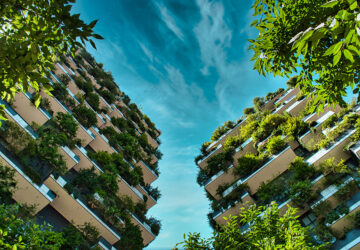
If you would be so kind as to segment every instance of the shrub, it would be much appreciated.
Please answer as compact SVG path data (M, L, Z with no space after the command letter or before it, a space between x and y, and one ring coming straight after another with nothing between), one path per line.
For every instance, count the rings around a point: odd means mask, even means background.
M331 203L327 200L321 202L313 208L313 212L317 215L315 216L321 217L325 215L331 208Z
M246 154L238 159L238 165L234 167L234 174L242 178L245 178L257 169L259 168L262 162L258 157L253 154L249 153L246 153Z
M255 110L260 110L260 108L264 105L265 101L264 103L264 98L262 97L256 97L253 99L253 103Z
M83 77L77 77L73 80L75 80L76 85L86 93L89 93L93 91L94 89L94 88L90 81L85 81Z
M343 202L341 203L337 206L335 210L336 210L339 215L341 215L348 214L349 212L349 207L345 204L347 203Z
M295 87L297 83L298 76L296 75L290 78L289 79L286 83L287 86L290 87Z
M345 201L349 199L358 191L358 187L356 183L357 182L351 181L345 185L338 190L335 194L335 198L339 201Z
M74 110L73 109L74 115L77 119L84 127L88 128L97 124L97 120L96 115L91 109L89 109L82 105L78 105Z
M226 121L223 125L216 128L211 137L211 142L213 142L217 140L224 134L229 130L233 128L234 127L234 123L231 121Z
M91 92L86 95L86 100L89 104L95 111L99 111L99 107L100 103L99 96L95 93Z
M338 215L334 209L330 211L325 217L325 222L329 224L332 224L332 222L337 221L335 220L339 219L340 216Z
M99 90L98 93L110 104L114 103L115 101L115 95L110 92L111 91L105 90Z
M231 149L234 149L241 145L242 141L238 136L229 136L226 140L224 144L224 150L227 151Z
M272 136L268 141L266 145L266 148L269 153L273 155L274 154L276 154L282 151L286 146L285 140L281 139L281 136Z
M332 127L338 119L339 118L335 115L337 114L334 114L332 115L323 122L322 127L324 129Z
M243 111L244 114L247 115L251 114L256 113L255 109L252 107L247 107L249 108L245 108Z
M349 169L348 169L347 165L344 164L344 160L341 159L339 163L336 163L334 157L333 157L323 161L320 165L320 169L323 171L324 175L327 175L331 173L334 174L338 174L349 173Z
M291 181L294 182L301 180L305 180L309 178L315 174L316 172L316 170L314 166L313 165L309 165L307 162L306 163L302 157L296 157L292 163L290 163L290 169L293 173L292 178L291 176Z
M306 181L301 181L291 185L289 193L290 193L290 197L294 203L294 204L302 208L312 197L311 184L310 180L304 180Z
M65 74L61 74L59 77L60 81L65 85L67 86L71 80L70 77L69 77Z
M360 211L357 211L355 214L354 221L354 225L356 228L360 228Z
M299 136L301 135L308 130L309 127L307 123L303 122L299 117L288 117L287 121L280 126L282 133L283 134L293 139L297 136Z

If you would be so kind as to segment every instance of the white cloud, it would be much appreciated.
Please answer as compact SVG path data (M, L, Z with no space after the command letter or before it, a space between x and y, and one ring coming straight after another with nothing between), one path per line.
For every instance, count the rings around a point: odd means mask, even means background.
M154 57L152 53L143 43L139 42L138 42L140 47L148 58L149 58L152 63L154 59Z
M161 6L160 4L156 4L160 12L161 16L162 19L167 26L180 40L184 41L184 36L180 29L177 26L175 20L170 14L166 8L165 6Z

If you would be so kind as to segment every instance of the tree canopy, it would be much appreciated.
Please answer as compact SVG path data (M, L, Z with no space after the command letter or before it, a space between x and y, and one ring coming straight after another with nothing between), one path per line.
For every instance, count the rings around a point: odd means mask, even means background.
M311 239L307 228L301 226L297 218L295 208L289 207L286 213L281 217L276 203L272 203L269 207L264 207L253 205L247 209L241 208L239 216L231 216L227 219L227 224L214 232L214 236L208 239L202 239L199 233L190 233L186 236L184 235L185 240L176 245L190 250L201 249L207 250L218 249L320 249L324 246L316 246L311 243ZM247 230L241 230L240 225L246 225Z
M103 39L100 35L94 33L93 30L96 24L96 20L87 25L79 18L80 14L71 14L70 11L75 0L39 0L35 2L30 0L8 0L0 2L0 95L1 99L11 100L16 92L27 92L30 86L38 93L35 96L35 105L38 106L40 102L40 96L39 91L43 90L49 94L52 89L48 82L47 76L54 63L58 55L64 54L70 52L75 55L76 48L82 47L88 40L94 48L96 44L89 38ZM4 109L3 105L0 111Z
M253 7L255 19L251 25L259 31L258 37L249 40L251 44L249 49L253 50L254 69L265 76L271 74L278 76L289 76L297 72L298 76L297 83L306 94L315 96L313 108L317 106L322 107L327 103L345 105L346 87L351 87L355 94L359 92L359 75L358 71L360 51L360 7L358 1L354 0L300 0L296 1L290 0L256 0Z

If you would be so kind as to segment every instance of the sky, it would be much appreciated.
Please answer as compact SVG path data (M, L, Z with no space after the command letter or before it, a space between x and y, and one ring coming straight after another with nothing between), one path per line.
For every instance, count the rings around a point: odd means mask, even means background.
M212 132L227 120L237 120L242 114L243 109L252 105L252 99L257 96L263 96L285 86L286 78L260 77L250 61L252 54L248 49L247 39L255 38L258 33L249 26L252 20L251 1L245 0L229 0L223 1L195 0L77 0L73 11L81 14L81 18L88 23L93 20L99 19L94 31L105 38L96 41L97 51L87 46L88 51L92 53L98 62L102 62L106 70L111 71L121 90L125 92L151 119L162 132L160 150L164 155L159 164L161 174L158 180L152 184L161 190L162 196L158 202L147 214L161 220L162 226L159 236L145 249L149 250L172 249L177 242L182 241L185 232L200 232L203 237L211 236L211 230L207 218L210 207L203 188L196 183L198 169L193 160L200 152L201 143L209 140Z

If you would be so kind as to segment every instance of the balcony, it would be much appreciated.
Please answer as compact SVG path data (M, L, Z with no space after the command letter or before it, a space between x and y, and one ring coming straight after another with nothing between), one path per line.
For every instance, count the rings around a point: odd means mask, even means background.
M253 195L261 184L263 182L265 183L270 180L273 179L288 169L290 163L294 160L296 156L290 145L281 152L276 155L271 156L262 167L257 170L249 176L243 179L240 179L222 193L224 198L228 194L239 185L245 183L249 186L250 194Z
M80 124L74 116L73 115L73 119L79 124L76 136L78 138L81 140L83 145L85 146L96 137L95 136L89 129L87 129ZM72 111L70 110L64 105L54 97L55 98L48 98L51 108L54 112L54 116L55 115L60 112L63 113L67 113L72 115ZM46 96L47 97L50 97L45 94L45 93L41 92L42 97Z
M84 103L87 108L92 110L96 115L97 121L97 127L99 127L99 128L104 124L106 123L106 119L96 112L89 104L85 99L84 102Z
M155 149L157 149L159 145L148 133L147 131L143 132L146 134L148 142L150 145L151 146Z
M130 197L133 201L135 203L144 201L144 197L142 193L134 187L129 184L119 175L118 176L118 184L119 190L118 192L119 196L126 195Z
M356 215L354 214L359 211L360 211L360 192L359 192L355 194L350 200L346 201L346 205L347 205L349 209L349 213L347 214L340 215L340 218L333 222L332 223L330 226L332 230L336 230L340 231L340 232L345 230L345 228L349 228L352 226L353 222L354 221L350 218Z
M137 167L138 166L142 169L144 180L144 181L146 184L150 184L155 181L158 177L158 175L143 161L141 160L136 163Z
M208 151L212 148L216 146L217 148L218 144L223 144L225 141L227 136L234 136L239 134L240 130L237 128L241 128L239 127L246 125L246 119L245 117L242 121L235 125L235 127L229 130L224 134L217 140L213 142L207 147L206 151Z
M51 119L51 115L50 118L45 112L40 110L35 107L29 98L31 98L31 94L27 93L28 95L25 94L21 92L22 93L16 93L12 107L28 124L36 123L40 125L41 126L45 123L50 119Z
M332 205L332 207L336 207L334 206L338 203L336 200L334 196L335 192L336 194L340 188L344 186L355 179L351 178L353 177L348 176L343 180L343 184L339 186L333 184L325 188L320 192L319 197L311 206L312 209L322 202L327 201L329 201Z
M91 81L92 85L96 88L94 89L98 89L102 87L100 86L92 75L88 73L87 69L81 65L80 68L84 71ZM88 64L88 66L92 67L92 66ZM86 63L88 62L85 62L85 59L84 62Z
M228 221L224 220L224 217L229 217L229 215L238 215L240 210L240 208L254 204L254 201L247 191L241 197L235 204L235 205L226 209L222 209L217 211L212 214L212 218L219 224L221 225L225 225L227 222Z
M333 250L345 250L354 249L352 250L359 249L360 247L360 229L353 229L347 233L345 238L341 240L337 240L333 246L330 248Z
M351 145L350 151L352 151L356 157L360 160L360 141L356 142L352 147Z
M295 103L296 99L296 94L291 95L288 99L287 99L279 106L271 113L281 114L290 106Z
M321 133L322 127L322 123L335 113L333 112L335 111L329 110L316 120L316 125L313 128L315 132L311 132L311 130L310 130L299 138L300 141L306 146L310 146L311 143L315 143L320 141L323 137L323 136ZM306 118L309 120L315 121L314 118L313 120L315 114L314 114L310 116L312 117Z
M2 100L0 100L0 104L5 105L5 112L9 119L15 122L20 126L34 139L35 139L39 136L37 134L32 128L20 115L16 113L16 111L12 109L9 105Z
M342 159L345 161L351 157L351 154L343 150L344 146L348 144L350 140L350 136L356 132L356 130L351 130L349 129L340 135L330 147L326 149L326 148L321 149L315 153L306 160L307 163L316 165L317 166L323 161L332 157L334 157L337 159Z
M257 151L254 147L252 143L252 138L250 138L246 141L239 147L235 150L234 160L233 164L229 167L227 172L221 171L217 174L211 178L209 179L207 183L205 183L205 188L214 198L219 199L220 197L216 192L217 188L221 185L225 183L231 183L237 180L238 178L235 174L234 176L233 169L234 171L233 165L237 166L237 159L244 155L248 152L252 153L256 153Z
M78 171L86 169L91 169L93 165L99 174L100 173L103 172L101 168L97 165L97 163L93 161L88 157L86 149L80 146L76 146L76 147L73 151L79 156L80 160L78 164L73 168L77 171Z
M49 189L47 185L43 184L39 185L35 183L23 172L23 168L21 164L0 144L0 163L2 166L6 166L12 169L16 170L15 173L14 178L17 183L16 189L14 190L13 199L20 203L31 205L36 205L34 212L38 212L51 202L52 202L56 195Z
M120 118L126 119L123 113L117 108L115 104L112 104L113 110L114 111L110 112L109 116L111 117Z
M69 170L74 167L78 162L79 164L80 159L71 149L66 146L61 146L59 150L59 153L63 156L64 160L66 163L67 170Z
M91 223L91 224L97 228L101 236L108 242L112 245L120 240L120 236L111 225L105 222L90 208L83 202L79 199L76 199L66 192L63 187L66 183L65 179L59 178L56 181L51 175L44 183L51 188L57 195L57 196L50 205L61 214L66 220L71 221L74 226L82 225L87 222Z
M100 106L102 108L108 108L109 110L109 112L114 111L113 107L109 104L108 103L101 95L97 95L99 96Z
M286 112L290 113L293 116L297 116L304 108L306 104L309 100L309 98L305 98L301 100L299 100L297 101L290 106L286 109Z
M220 144L206 156L202 159L197 162L198 166L203 169L207 166L207 160L213 156L214 156L223 151L222 145Z
M137 185L137 187L136 187L145 198L146 195L147 199L146 204L147 209L149 209L154 206L157 202L141 185Z
M111 154L117 152L117 150L113 148L113 147L109 145L109 141L108 140L104 135L100 134L99 129L95 127L93 127L90 129L95 135L95 139L89 143L89 145L93 150L97 152L101 151L105 151Z
M141 222L136 216L135 214L132 214L131 222L135 225L138 225L140 229L144 244L146 246L155 239L155 235L152 232L150 226L145 223L146 222Z

